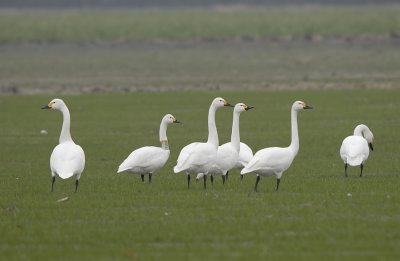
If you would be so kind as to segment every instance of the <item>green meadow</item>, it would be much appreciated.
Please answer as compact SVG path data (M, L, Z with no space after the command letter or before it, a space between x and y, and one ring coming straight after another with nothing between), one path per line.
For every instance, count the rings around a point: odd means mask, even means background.
M86 168L82 175L78 192L74 193L74 180L56 180L54 193L50 193L51 187L49 157L58 140L62 120L59 111L40 110L54 95L14 96L0 96L0 140L0 172L2 176L0 184L0 246L2 257L8 260L234 260L397 260L400 256L399 128L400 90L304 90L300 91L236 92L218 91L80 95L76 96L58 95L65 100L71 112L73 140L84 148L86 155ZM205 191L201 182L192 181L192 187L187 190L185 174L173 174L172 169L182 146L194 141L204 141L207 136L206 116L210 102L216 96L225 97L230 103L245 102L256 107L241 115L241 139L255 151L270 146L287 146L290 141L290 108L293 101L302 100L313 106L313 110L301 112L299 116L300 150L292 166L284 173L279 192L275 192L275 178L261 178L258 193L253 192L255 176L249 173L241 182L237 170L231 171L228 182L223 186L219 176ZM117 167L133 149L147 145L158 145L158 129L160 120L165 113L171 113L184 123L169 126L168 134L171 150L170 159L164 168L154 175L152 183L142 183L139 176L128 174L116 174ZM359 168L349 168L349 177L345 179L343 164L339 156L339 149L342 139L350 134L358 123L366 123L375 134L374 149L366 164L363 178L358 177ZM217 123L221 145L230 138L232 109L222 107L217 113ZM41 130L47 130L49 134L40 134ZM67 196L67 201L56 201Z

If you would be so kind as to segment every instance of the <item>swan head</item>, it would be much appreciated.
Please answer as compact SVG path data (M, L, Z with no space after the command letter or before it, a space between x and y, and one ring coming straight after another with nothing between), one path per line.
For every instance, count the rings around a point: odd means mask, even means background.
M312 109L313 108L305 103L306 102L300 101L295 101L292 106L292 109L296 111L299 111L308 109Z
M240 113L244 111L250 110L250 109L254 108L253 106L249 106L243 103L237 103L234 108L234 111Z
M66 106L63 100L57 98L52 100L48 103L48 104L41 108L42 109L53 109L60 110L64 108L65 106L66 108Z
M225 107L223 106L234 107L230 104L224 99L220 97L218 97L214 99L212 103L212 106L216 108Z
M373 150L373 141L374 137L372 132L370 131L368 127L363 131L363 135L366 140L367 140L368 144L369 147L372 152Z
M172 114L167 114L163 117L162 122L168 123L166 124L177 123L181 123L180 121L175 118Z

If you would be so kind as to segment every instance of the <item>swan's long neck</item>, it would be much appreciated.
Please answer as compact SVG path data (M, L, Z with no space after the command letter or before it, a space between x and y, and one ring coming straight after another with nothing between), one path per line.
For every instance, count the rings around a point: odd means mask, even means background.
M239 152L240 150L240 138L239 123L240 113L238 112L234 112L233 115L232 131L231 136L231 144L234 146L235 150Z
M63 121L62 128L59 140L59 143L69 142L72 141L71 135L70 132L70 114L68 108L65 106L61 111L63 115Z
M166 150L170 150L169 149L168 141L166 133L167 129L167 123L163 121L162 121L160 125L159 132L159 136L161 144L161 147Z
M215 121L215 117L216 109L215 107L211 105L209 110L208 117L208 139L207 143L210 143L216 146L217 147L219 146L219 142L217 130Z
M357 136L363 136L363 132L367 131L369 129L364 125L363 124L356 126L356 128L354 130L354 135Z
M297 115L297 111L293 109L291 111L291 143L289 147L296 155L299 149L299 141L298 130Z

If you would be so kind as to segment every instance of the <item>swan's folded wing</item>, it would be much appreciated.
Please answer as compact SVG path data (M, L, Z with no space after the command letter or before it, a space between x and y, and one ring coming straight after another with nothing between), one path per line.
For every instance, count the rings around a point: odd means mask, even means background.
M169 155L168 151L164 150L159 147L150 146L146 146L133 151L124 161L119 167L118 172L121 172L136 167L145 168L149 168L155 166L159 167L164 165Z
M176 166L174 168L174 172L176 173L181 171L185 169L185 166L189 163L192 153L195 149L200 143L198 142L193 143L189 144L183 148L182 149L178 157Z

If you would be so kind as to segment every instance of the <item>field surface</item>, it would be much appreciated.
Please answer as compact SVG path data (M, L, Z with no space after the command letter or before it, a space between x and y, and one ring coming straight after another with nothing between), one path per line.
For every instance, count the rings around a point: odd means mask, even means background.
M72 118L72 136L85 150L87 161L78 192L74 193L74 181L57 179L54 192L50 193L49 156L58 139L62 117L59 112L39 110L53 97L48 95L18 96L0 96L1 121L0 172L0 250L5 260L309 260L398 260L400 256L399 127L400 90L339 90L309 91L232 92L221 91L118 94L98 94L74 96L61 96L70 107ZM293 100L303 100L314 106L313 110L301 112L299 116L300 151L291 168L284 174L279 192L274 192L275 178L261 178L258 194L253 192L255 177L251 173L241 182L237 171L232 171L225 186L218 177L205 191L201 182L194 182L188 191L185 175L172 172L179 150L189 142L206 140L206 117L209 104L215 96L222 96L232 103L242 101L255 106L254 110L243 113L241 117L241 138L256 151L267 146L287 146L290 141L290 126L289 111ZM158 145L158 123L165 112L174 114L184 124L169 126L168 133L171 149L170 159L165 167L154 175L152 184L142 183L137 175L116 174L117 167L134 148L146 145ZM342 139L351 134L356 124L366 123L375 134L374 149L365 167L365 177L359 178L359 168L350 168L348 178L344 178L344 169L338 153ZM231 109L224 108L217 111L217 123L221 144L230 138ZM40 130L48 130L48 135L40 134ZM70 198L62 202L56 201L65 197Z

